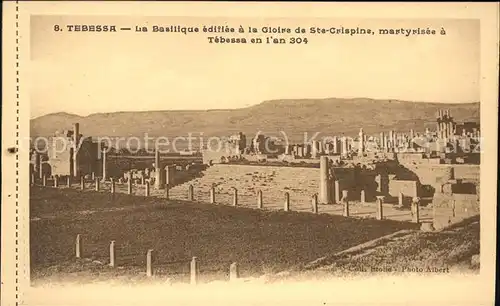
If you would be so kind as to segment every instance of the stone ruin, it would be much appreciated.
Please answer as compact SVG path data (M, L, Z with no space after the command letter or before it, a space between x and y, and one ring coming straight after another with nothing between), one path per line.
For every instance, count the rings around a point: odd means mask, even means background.
M48 138L47 144L47 148L34 148L30 153L30 172L41 179L43 175L49 176L53 175L77 177L84 175L88 175L92 173L96 173L100 171L100 153L98 150L98 143L91 138L83 136L80 132L78 123L74 123L73 130L65 131L61 134L57 133L53 136Z
M454 122L450 110L439 110L436 115L436 131L431 131L427 128L423 134L410 129L408 133L403 133L392 130L369 136L361 128L356 138L352 139L344 136L335 136L324 143L315 139L307 144L286 144L282 146L272 143L279 153L277 159L266 151L265 143L269 139L262 134L256 135L249 148L238 142L238 149L220 154L223 158L217 160L216 154L203 154L204 163L231 163L232 160L265 163L273 162L287 164L299 163L320 164L320 185L318 202L323 203L335 203L336 184L341 186L337 193L344 189L355 190L349 194L359 194L362 188L364 196L372 199L376 196L385 196L388 203L392 201L400 205L409 205L411 199L419 196L432 197L431 204L437 206L463 206L479 208L479 156L471 150L478 144L480 137L479 124L467 122L461 124ZM465 173L465 179L450 174L456 168ZM353 174L339 174L360 172L363 179L353 179ZM238 158L231 159L232 153L238 153ZM369 187L362 187L365 183ZM339 178L333 179L336 174Z

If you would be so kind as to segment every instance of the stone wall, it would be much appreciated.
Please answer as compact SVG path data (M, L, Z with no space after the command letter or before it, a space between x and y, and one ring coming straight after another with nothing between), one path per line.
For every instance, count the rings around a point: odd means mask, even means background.
M212 164L226 163L227 162L231 160L237 160L241 158L241 155L238 149L228 146L225 147L220 150L203 150L203 163L207 165Z
M51 154L49 162L50 168L50 175L56 175L63 176L70 175L72 171L73 166L72 163L72 159L70 150L66 150L66 151L54 153Z
M480 165L453 165L455 179L471 180L475 180L479 181L480 177Z
M418 196L418 185L417 181L397 180L390 180L389 183L389 195L392 197L398 197L398 196L401 191L405 197L414 197Z
M452 174L450 178L450 172L452 172L453 166L451 165L438 165L416 164L403 164L406 168L415 173L419 180L422 185L430 185L434 187L445 182L450 179L454 179Z
M408 158L399 160L400 164L417 174L422 184L427 184L431 185L435 179L446 175L450 168L453 168L454 179L479 180L480 174L480 165L476 165L444 164L439 164L439 159L423 159L416 161L416 159L409 159ZM429 162L434 161L436 162Z
M57 175L63 176L72 175L74 174L72 153L73 149L73 144L70 140L68 144L54 138L49 138L49 141L47 145L47 152L48 158L47 167L51 169L44 174ZM99 157L98 144L89 138L83 138L78 151L79 170L78 170L81 175L91 174L92 172L99 174L101 170L101 164L102 162Z
M435 193L432 202L433 208L445 208L452 209L454 205L456 211L460 211L475 212L479 213L480 208L480 204L478 196L473 194L455 194Z

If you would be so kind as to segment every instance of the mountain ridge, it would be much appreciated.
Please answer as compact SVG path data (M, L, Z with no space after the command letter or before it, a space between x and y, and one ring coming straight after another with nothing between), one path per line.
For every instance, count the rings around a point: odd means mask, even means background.
M368 133L375 133L392 129L398 131L413 129L421 132L427 127L435 129L436 112L441 109L449 109L457 122L470 121L479 122L480 102L459 103L415 102L399 100L387 100L363 98L340 99L334 98L325 98L323 99L285 99L267 100L253 106L232 109L125 111L106 113L97 113L81 116L64 112L53 113L30 119L30 128L31 136L51 136L58 130L71 129L73 123L79 122L81 133L87 136L140 136L147 132L152 136L185 136L189 133L202 133L206 136L223 136L241 131L246 134L253 134L258 131L273 134L283 130L292 135L300 133L313 131L351 135L357 133L361 127Z

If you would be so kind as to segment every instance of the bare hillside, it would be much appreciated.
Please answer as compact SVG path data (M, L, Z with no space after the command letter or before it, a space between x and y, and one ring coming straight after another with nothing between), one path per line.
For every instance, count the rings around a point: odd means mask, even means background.
M354 136L362 126L367 133L376 133L393 129L397 131L407 131L412 128L421 132L426 127L434 128L436 111L445 108L450 109L456 121L479 121L479 103L453 104L411 102L391 100L353 99L343 99L329 98L327 99L304 99L267 101L251 107L238 109L224 110L122 112L93 114L85 117L64 113L49 114L31 120L31 136L50 136L57 130L69 129L74 122L80 122L82 134L96 136L140 136L147 132L150 136L185 136L189 133L197 134L201 133L205 136L223 136L241 131L248 135L253 135L259 131L269 134L275 134L283 130L293 139L298 140L303 139L303 132L313 133L318 132L330 135L344 134Z

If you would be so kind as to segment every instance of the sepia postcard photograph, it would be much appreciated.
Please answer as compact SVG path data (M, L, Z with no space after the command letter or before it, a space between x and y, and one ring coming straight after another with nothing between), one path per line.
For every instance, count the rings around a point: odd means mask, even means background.
M495 268L498 99L498 10L498 4L436 4L242 3L64 2L18 2L4 3L4 64L2 131L2 305L137 305L170 303L176 305L223 304L360 304L492 305Z

